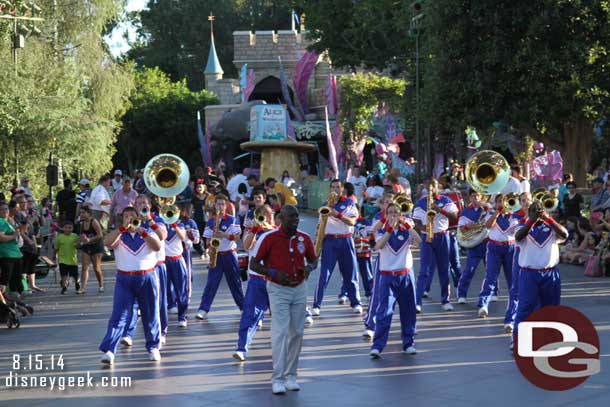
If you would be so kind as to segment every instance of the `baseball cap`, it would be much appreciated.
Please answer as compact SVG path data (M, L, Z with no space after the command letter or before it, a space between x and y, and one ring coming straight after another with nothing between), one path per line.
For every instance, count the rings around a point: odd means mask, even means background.
M79 185L89 185L90 183L90 181L88 179L84 178L79 181Z
M114 175L122 175L122 171L119 169L118 169L114 171Z
M595 183L599 183L603 184L604 182L604 180L602 178L598 177L592 180L594 181L591 182Z

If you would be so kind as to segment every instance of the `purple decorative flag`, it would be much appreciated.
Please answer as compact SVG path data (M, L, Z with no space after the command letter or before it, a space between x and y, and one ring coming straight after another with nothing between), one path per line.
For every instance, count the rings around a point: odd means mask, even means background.
M329 74L326 85L326 91L327 105L329 110L329 114L331 117L336 115L338 110L338 103L337 84L335 75Z
M253 69L249 69L246 76L246 85L243 91L244 99L244 101L248 101L248 100L254 89L255 85L255 72Z
M331 132L329 119L328 114L328 109L325 105L325 113L326 129L327 141L329 153L329 162L332 169L334 173L334 178L338 177L339 173L338 168L337 157L332 135Z
M201 121L200 116L200 111L197 111L197 133L200 146L200 150L202 158L204 165L208 166L208 151L206 145L206 141L205 137L203 133Z
M293 86L301 108L301 112L304 116L308 111L307 90L309 80L318 60L318 54L314 51L308 51L300 58L295 67L295 70L293 78Z
M283 66L281 61L281 57L278 56L279 65L279 69L281 88L283 98L289 109L297 120L302 121L304 120L304 117L299 110L297 110L291 100L285 75Z
M211 129L209 125L206 128L206 141L205 145L207 156L208 161L206 162L206 166L211 166L213 162L211 151Z

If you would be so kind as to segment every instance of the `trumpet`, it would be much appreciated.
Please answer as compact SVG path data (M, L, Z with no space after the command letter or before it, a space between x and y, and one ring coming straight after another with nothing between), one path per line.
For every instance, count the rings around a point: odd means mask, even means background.
M503 197L502 201L502 205L505 211L509 212L513 212L517 211L522 208L521 207L518 194L514 193L508 193Z
M543 197L547 192L545 188L538 188L534 190L532 194L532 199L536 201L541 201Z
M142 207L139 211L140 216L144 218L146 218L148 217L150 213L150 209L147 207Z
M546 193L540 198L540 202L541 202L544 209L547 213L550 213L554 211L558 207L559 201L557 197L551 193Z
M264 225L266 223L266 219L264 215L259 215L255 217L255 222L260 226Z
M170 225L178 221L180 214L179 208L175 205L171 204L165 204L160 210L159 215L163 220L166 224Z
M142 224L142 220L139 218L135 218L130 221L130 226L132 229L136 229L139 228Z
M393 202L397 205L399 206L401 214L404 215L410 214L413 208L413 204L409 198L405 195L403 194L399 194L394 198Z

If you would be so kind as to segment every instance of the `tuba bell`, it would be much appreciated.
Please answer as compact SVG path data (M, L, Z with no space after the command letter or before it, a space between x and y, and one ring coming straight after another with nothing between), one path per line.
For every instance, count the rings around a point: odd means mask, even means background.
M165 203L160 209L159 216L168 224L174 223L179 219L180 213L178 207L174 204L175 196L181 193L185 189L189 182L190 174L188 167L184 161L179 157L171 154L160 154L149 160L145 167L143 176L144 182L148 190L153 194L162 198Z
M508 182L510 174L509 164L503 156L496 152L491 150L482 150L471 157L466 164L465 173L466 180L472 189L484 195L490 195L499 193L505 187Z

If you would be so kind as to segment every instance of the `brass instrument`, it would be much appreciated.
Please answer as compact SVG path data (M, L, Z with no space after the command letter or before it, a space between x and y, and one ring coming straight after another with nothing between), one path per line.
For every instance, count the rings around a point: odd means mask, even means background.
M318 258L320 257L321 253L322 245L325 234L326 226L330 212L334 205L338 202L339 196L337 193L331 191L327 199L327 205L319 208L318 212L320 216L320 221L317 226L315 238L315 251Z
M489 150L483 150L473 155L466 164L465 173L466 180L472 189L484 195L490 195L499 193L505 187L508 182L510 174L510 169L508 163L504 157L495 151Z
M459 227L457 233L457 237L459 245L467 249L475 247L481 243L488 237L489 231L485 224L483 216L484 212L482 212L480 217L473 227L467 230L464 230L463 227Z
M413 204L410 199L405 195L407 194L399 194L394 197L393 202L397 205L399 206L401 214L404 215L410 214L413 208Z
M541 187L534 190L532 194L532 199L535 201L541 201L544 195L547 194L547 190L546 189Z
M547 213L550 213L554 211L558 207L559 201L557 197L551 193L545 193L540 200L544 209Z
M136 229L140 227L142 223L142 220L139 218L135 218L130 221L130 226L132 229Z
M504 196L502 200L502 205L504 209L505 212L513 212L517 211L522 208L519 202L519 195L516 193L509 193L505 195Z
M179 210L174 204L176 195L180 194L185 189L189 182L190 174L188 167L182 159L172 154L160 154L149 160L145 167L143 178L146 186L149 191L155 195L164 198L164 204L161 208L159 213L164 222L168 224L174 223L178 220L180 215Z
M434 236L434 224L436 216L436 212L431 209L434 202L432 188L429 187L428 194L427 202L426 223L426 243L432 243Z
M142 207L139 212L139 215L144 218L147 218L150 212L150 209L147 207Z
M212 237L210 241L209 256L209 267L212 268L216 267L217 263L218 253L218 249L221 242L220 238ZM216 213L214 222L213 237L219 231L221 215L218 213Z

